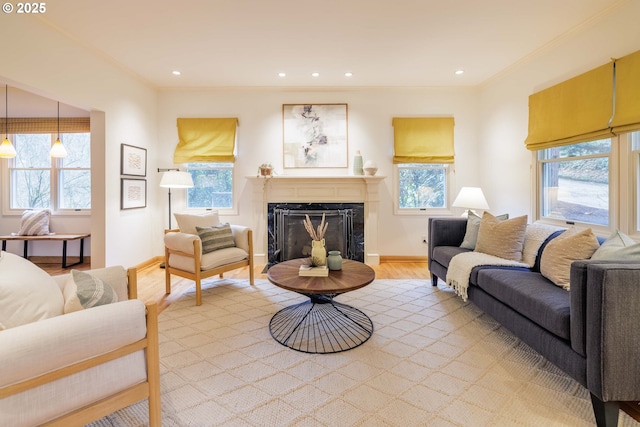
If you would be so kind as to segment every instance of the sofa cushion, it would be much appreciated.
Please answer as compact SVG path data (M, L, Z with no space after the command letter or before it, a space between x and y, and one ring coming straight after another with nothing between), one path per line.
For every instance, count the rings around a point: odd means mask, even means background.
M455 255L466 252L470 252L470 250L461 247L453 246L438 246L433 248L433 252L431 256L432 260L447 268L451 260Z
M566 340L570 340L570 294L547 280L539 273L505 269L486 268L479 271L477 277L477 286L492 296L555 335Z
M203 255L201 259L201 270L204 271L247 259L249 255L247 252L237 247L231 247L222 249ZM193 258L177 254L171 254L169 264L171 267L190 272L195 274L194 266L194 262Z
M49 222L50 224L51 211L47 208L42 210L27 210L22 213L20 230L17 234L22 235L29 235L33 236L44 235L49 235L50 233Z
M196 235L198 234L196 226L204 227L215 226L219 225L219 216L217 211L210 211L203 214L190 214L174 213L178 226L181 232Z
M570 287L570 271L571 263L577 260L582 260L589 259L598 248L599 244L598 240L592 230L590 228L579 231L573 229L567 230L557 237L550 241L542 253L540 269L542 275L550 280L556 285L562 287L568 291Z
M202 243L202 253L206 254L217 250L236 246L235 243L232 231L230 225L228 223L217 226L203 227L195 226Z
M511 219L501 221L488 212L484 212L478 234L478 238L475 251L518 262L522 260L522 254L527 223L527 217L526 215Z
M460 247L471 250L474 250L477 243L478 234L481 222L481 217L473 212L469 212L467 219L465 236L463 241L460 245ZM502 221L508 219L509 215L507 213L502 215L496 216L497 219Z
M34 322L63 314L64 299L59 286L49 274L31 262L15 254L0 251L0 330L14 327Z
M640 261L640 244L635 242L632 238L618 230L603 242L590 259L595 260L610 260L631 261L635 260Z

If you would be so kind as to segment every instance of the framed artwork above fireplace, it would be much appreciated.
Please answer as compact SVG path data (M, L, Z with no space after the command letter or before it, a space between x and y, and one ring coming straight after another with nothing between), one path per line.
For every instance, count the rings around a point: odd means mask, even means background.
M348 118L347 104L283 104L283 162L284 168L348 168L347 142Z

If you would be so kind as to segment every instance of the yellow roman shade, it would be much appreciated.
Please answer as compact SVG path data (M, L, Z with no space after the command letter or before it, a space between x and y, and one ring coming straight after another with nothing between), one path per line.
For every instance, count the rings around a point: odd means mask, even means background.
M528 150L536 150L610 137L611 133L609 126L613 111L613 62L611 62L544 90L533 94L529 98L529 132L525 143Z
M453 135L454 117L423 117L421 118L393 118L392 122L394 129L394 152L393 163L454 163L454 140Z
M178 118L177 123L179 140L174 153L174 164L197 162L235 162L234 152L238 119L234 118Z
M636 52L616 60L615 65L616 69L615 106L615 111L614 118L611 125L615 134L630 131L640 130L640 51Z

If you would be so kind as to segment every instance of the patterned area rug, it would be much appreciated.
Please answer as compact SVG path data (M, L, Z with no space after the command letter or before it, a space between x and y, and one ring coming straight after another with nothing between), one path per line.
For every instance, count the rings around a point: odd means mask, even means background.
M360 347L336 354L306 354L286 348L273 340L268 329L269 320L279 309L304 300L302 296L276 287L265 280L257 280L253 288L244 280L208 280L203 283L203 305L196 308L194 293L186 295L160 314L160 350L163 426L540 426L595 426L588 392L470 303L464 303L451 290L432 287L427 280L378 280L366 287L337 297L337 301L353 305L369 315L375 327L372 337ZM147 407L145 400L93 423L92 427L146 425ZM621 411L619 426L639 426L631 417Z

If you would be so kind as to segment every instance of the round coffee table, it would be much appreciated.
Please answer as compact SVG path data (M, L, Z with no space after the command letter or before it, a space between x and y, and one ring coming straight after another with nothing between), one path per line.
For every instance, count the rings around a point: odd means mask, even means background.
M284 308L277 312L272 318L269 325L271 335L278 343L295 350L308 353L334 353L349 350L362 344L370 338L373 332L373 323L365 313L351 306L334 301L337 295L366 286L375 279L375 272L368 265L352 260L343 260L342 269L330 271L328 277L304 277L298 275L300 265L307 263L309 259L295 259L276 264L269 269L267 275L269 281L279 287L307 296L310 300Z

